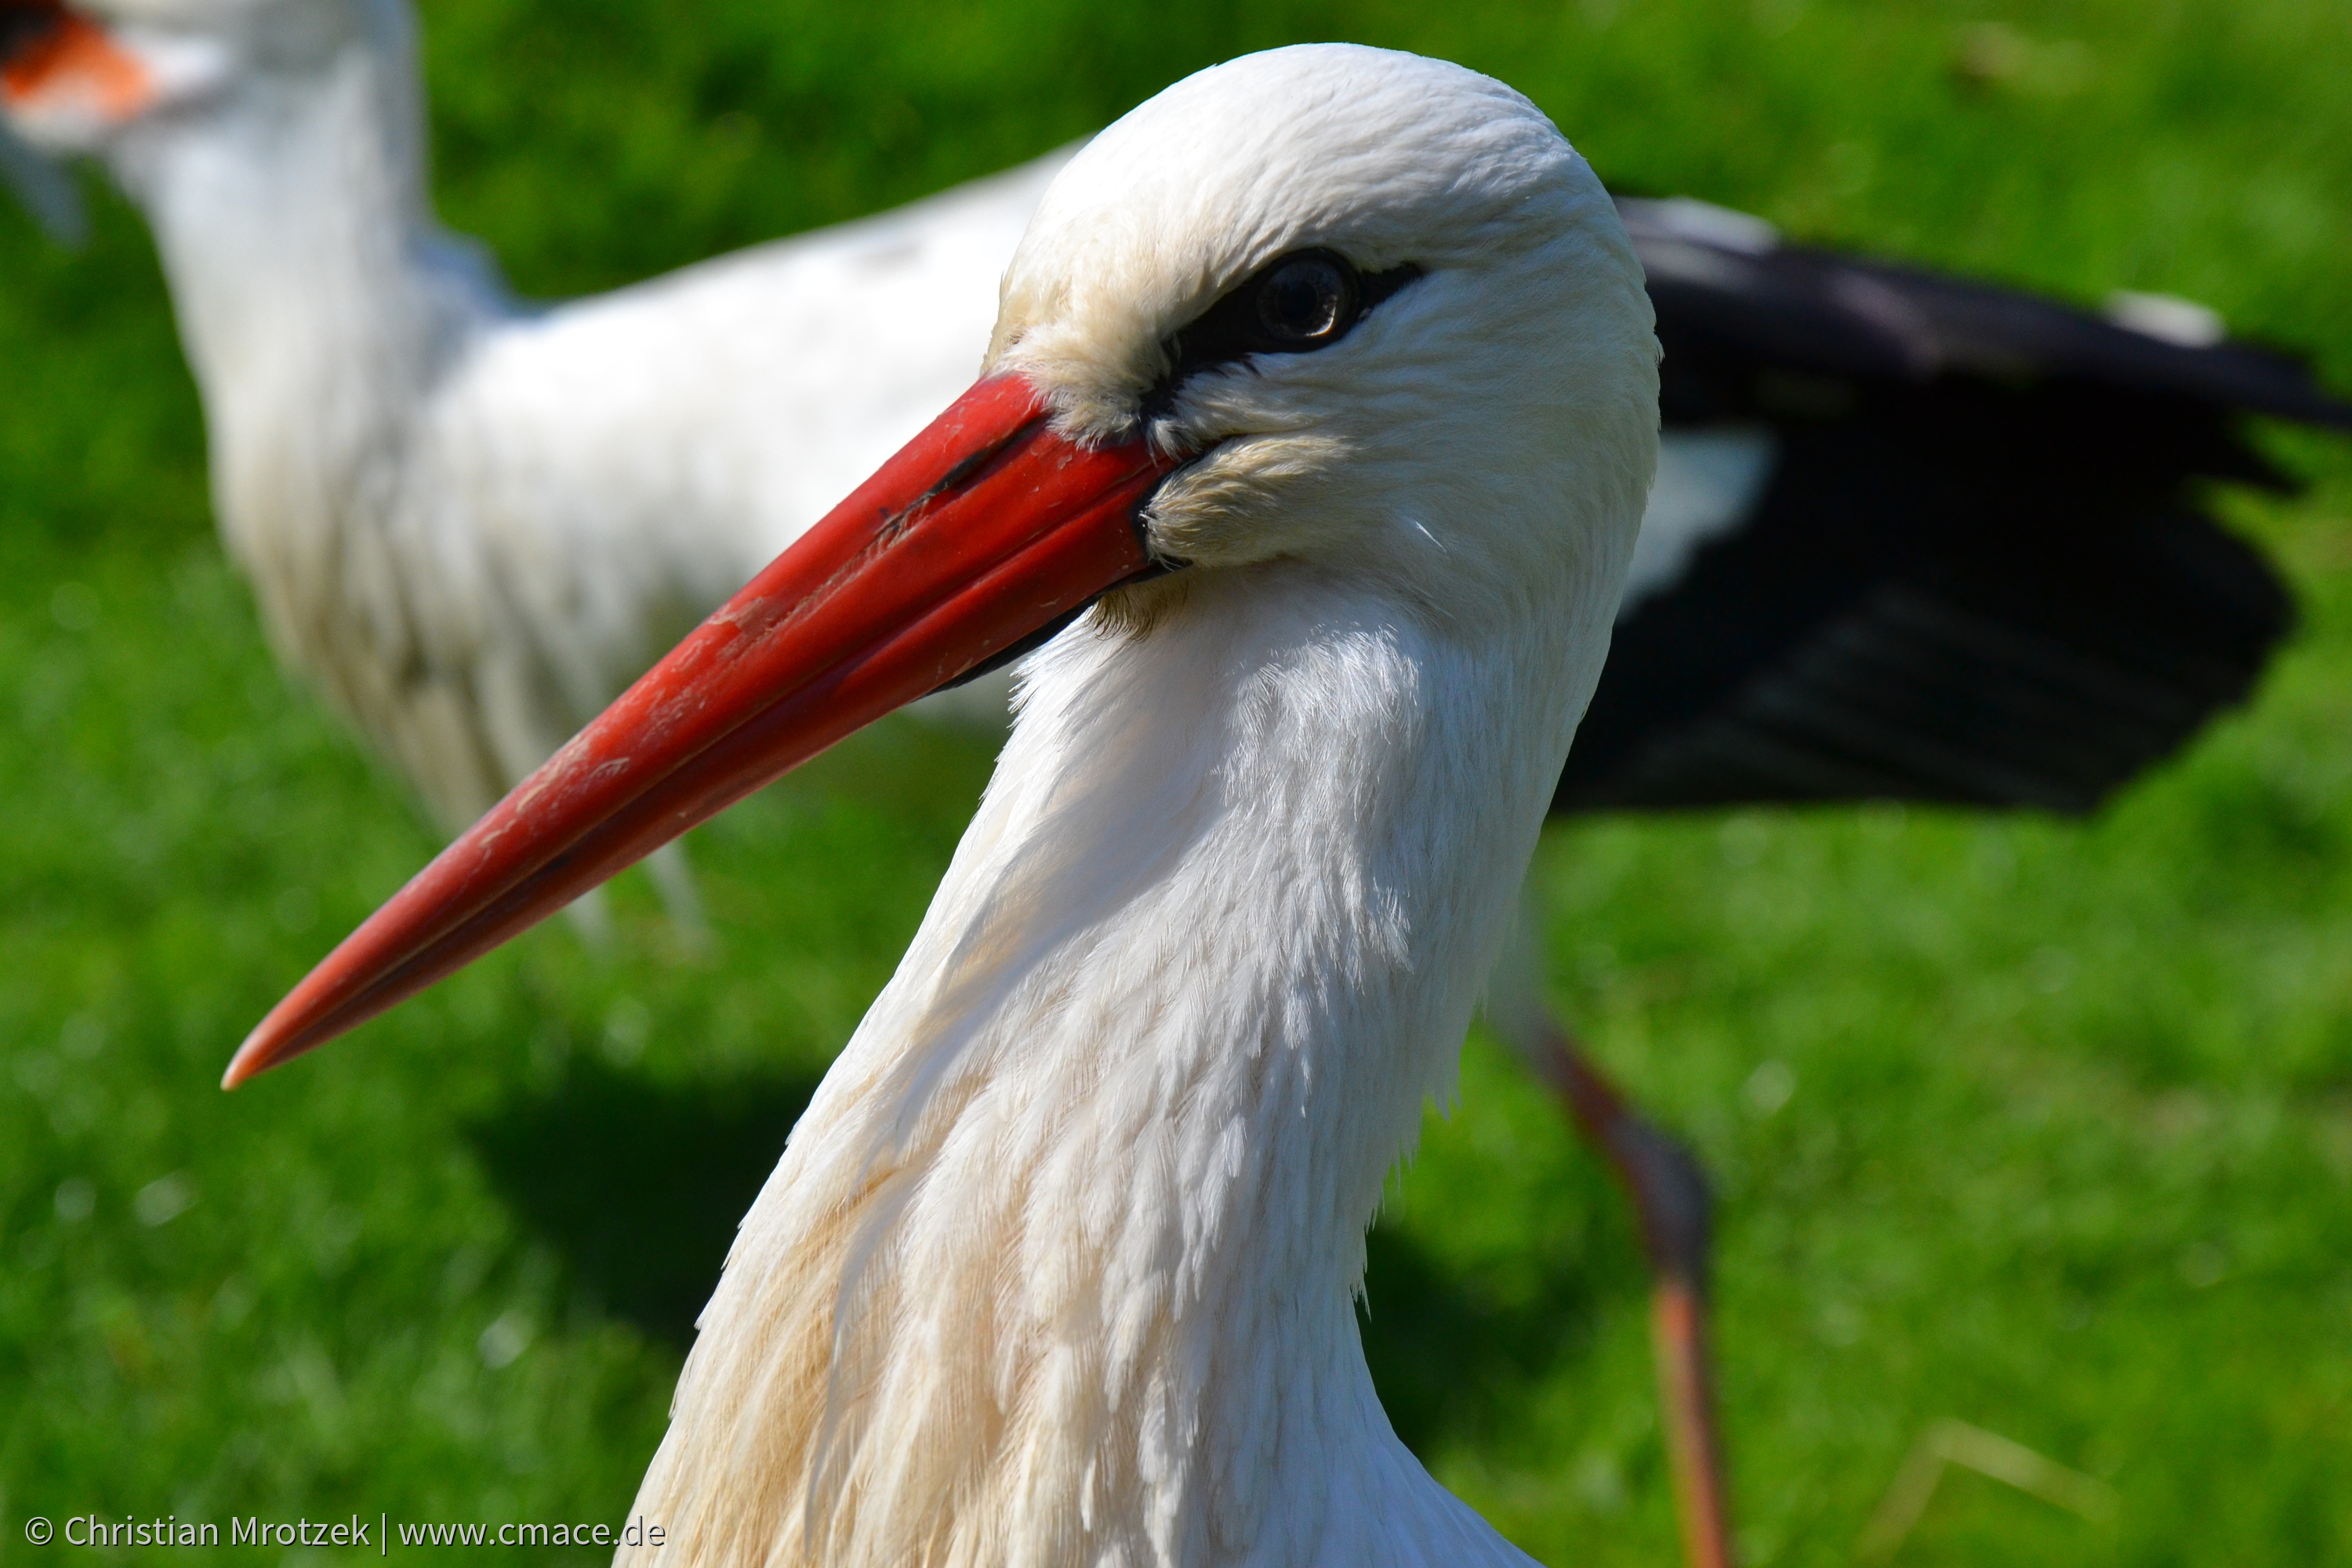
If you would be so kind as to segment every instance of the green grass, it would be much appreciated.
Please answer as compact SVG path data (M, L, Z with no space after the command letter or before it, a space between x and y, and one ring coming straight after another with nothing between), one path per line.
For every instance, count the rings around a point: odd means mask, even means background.
M622 941L599 958L561 927L538 933L324 1056L225 1099L212 1084L243 1027L434 847L404 795L273 668L205 516L199 421L141 225L105 202L91 250L67 258L0 215L0 1560L36 1562L22 1520L78 1512L614 1520L658 1434L687 1318L747 1191L910 931L988 767L959 742L886 726L710 826L694 844L719 938L709 956L676 954L642 885L619 889ZM2104 1524L1955 1471L1900 1551L1902 1563L2352 1563L2352 452L2282 432L2269 438L2311 494L2231 506L2295 580L2305 625L2252 705L2088 826L1888 810L1581 824L1545 844L1555 996L1645 1101L1694 1136L1722 1184L1723 1382L1742 1537L1756 1563L1838 1563L1929 1424L1963 1418L2112 1484L2121 1508ZM2118 286L2189 293L2352 380L2352 11L2315 0L2098 0L2069 5L1587 0L1538 6L814 4L814 0L436 0L425 8L445 213L493 244L527 291L581 291L919 194L1066 141L1198 64L1290 38L1346 37L1451 55L1528 89L1622 186L1709 195L1824 237L2094 299ZM1433 1126L1375 1247L1374 1349L1398 1422L1444 1478L1548 1562L1663 1563L1674 1552L1632 1232L1603 1177L1503 1055L1474 1038L1460 1112Z

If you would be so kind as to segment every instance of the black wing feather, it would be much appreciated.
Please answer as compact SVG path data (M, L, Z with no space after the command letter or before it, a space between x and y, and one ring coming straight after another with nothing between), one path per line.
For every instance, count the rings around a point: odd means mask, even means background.
M1797 247L1714 243L1641 220L1645 204L1627 204L1660 316L1667 427L1769 424L1780 445L1775 471L1751 513L1627 616L1561 782L1556 812L1890 799L2085 812L2248 693L2294 617L2290 595L2264 561L2201 507L2210 480L2290 488L2237 429L2248 411L2352 429L2352 408L2328 398L2292 358L2237 344L2186 348L2030 297Z

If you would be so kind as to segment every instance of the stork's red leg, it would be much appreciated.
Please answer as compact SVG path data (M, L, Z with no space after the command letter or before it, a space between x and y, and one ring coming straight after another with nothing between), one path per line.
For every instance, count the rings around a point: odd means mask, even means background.
M1601 1152L1633 1201L1653 1278L1652 1321L1664 1418L1687 1562L1694 1568L1731 1568L1733 1561L1708 1354L1706 1271L1711 1200L1703 1169L1685 1146L1631 1110L1625 1098L1604 1078L1565 1028L1546 1015L1537 1038L1532 1064L1565 1103L1580 1131Z

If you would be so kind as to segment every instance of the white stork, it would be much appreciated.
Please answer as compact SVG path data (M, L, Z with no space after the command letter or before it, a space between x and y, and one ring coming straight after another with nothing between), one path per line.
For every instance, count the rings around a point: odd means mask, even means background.
M718 1563L1523 1564L1527 1560L1431 1479L1389 1429L1366 1370L1353 1313L1367 1223L1429 1097L1448 1093L1462 1037L1607 643L1656 453L1656 342L1639 264L1598 180L1526 99L1456 66L1346 46L1310 46L1239 59L1171 87L1090 143L1055 183L1013 262L983 381L376 915L261 1026L229 1070L233 1083L389 1005L841 735L1091 602L1094 607L1027 665L1024 707L988 793L908 955L822 1087L745 1225L703 1326L638 1510L666 1529L670 1561Z
M410 780L450 833L475 819L971 381L996 310L996 281L1060 154L880 216L777 243L593 300L535 310L512 300L478 248L442 231L429 212L420 86L407 0L1 0L0 105L16 135L38 148L100 155L151 221L206 414L215 511L229 551L252 581L275 645Z

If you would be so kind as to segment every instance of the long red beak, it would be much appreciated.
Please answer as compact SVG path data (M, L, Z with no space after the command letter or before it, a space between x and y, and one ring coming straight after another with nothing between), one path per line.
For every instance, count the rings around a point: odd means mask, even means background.
M402 889L306 977L243 1043L223 1079L228 1089L375 1016L533 925L606 879L854 731L1003 653L1118 584L1153 569L1138 519L1141 501L1176 462L1139 439L1087 448L1054 434L1037 393L1018 376L1000 376L977 384Z

